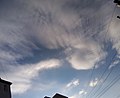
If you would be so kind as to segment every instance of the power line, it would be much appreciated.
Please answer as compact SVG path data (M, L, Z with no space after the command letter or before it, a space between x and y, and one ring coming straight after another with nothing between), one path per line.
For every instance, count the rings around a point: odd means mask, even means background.
M103 81L103 83L97 87L99 88L92 94L94 95L100 90L103 85L110 75L112 73L113 69L114 68L112 68ZM110 63L109 65L108 63L108 65L105 69L101 76L100 76L98 84L104 76L108 69L110 65L111 64L116 56L117 53L115 53L113 57L111 62ZM89 95L93 92L96 87L94 87L91 91Z
M90 77L88 81L88 85L86 91L88 90L88 87L91 80L92 79L95 68L95 64L91 72ZM87 96L85 97L87 98Z
M111 83L107 85L95 98L99 98L105 94L108 90L120 80L120 74L119 74L110 82Z
M116 5L113 10L113 12L111 16L110 23L109 23L106 33L106 37L108 32L108 31L110 27L112 20L116 9ZM108 65L101 76L99 80L99 83L100 81L105 74L109 66L109 63ZM88 95L89 96L95 88L95 86L90 92ZM108 78L107 76L106 78ZM115 53L115 55L116 55L116 54ZM108 75L109 77L109 74ZM105 80L106 80L106 79L105 78Z

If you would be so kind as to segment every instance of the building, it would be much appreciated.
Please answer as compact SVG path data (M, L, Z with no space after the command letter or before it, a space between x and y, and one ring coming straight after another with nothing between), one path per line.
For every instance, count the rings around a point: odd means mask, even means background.
M56 93L53 97L54 98L69 98L60 94Z
M56 93L52 98L69 98L60 94ZM51 98L49 97L45 96L44 98Z
M12 83L7 81L0 78L0 98L11 98L11 91L10 86Z
M46 96L45 96L44 98L51 98Z

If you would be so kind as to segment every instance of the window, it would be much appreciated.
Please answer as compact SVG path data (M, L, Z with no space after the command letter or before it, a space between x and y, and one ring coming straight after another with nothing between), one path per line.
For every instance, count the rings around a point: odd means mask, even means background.
M4 91L7 92L8 90L8 89L7 85L4 85Z

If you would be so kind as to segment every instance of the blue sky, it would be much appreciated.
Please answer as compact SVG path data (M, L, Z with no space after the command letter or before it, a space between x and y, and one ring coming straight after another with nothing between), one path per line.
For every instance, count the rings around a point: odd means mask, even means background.
M45 96L53 96L56 92L65 95L70 97L68 98L91 98L89 97L98 98L118 98L119 96L120 84L119 86L120 70L120 34L119 32L120 20L115 17L120 14L120 9L116 7L112 0L0 0L0 67L0 77L7 80L11 81L13 83L11 87L12 93L12 98L42 98Z

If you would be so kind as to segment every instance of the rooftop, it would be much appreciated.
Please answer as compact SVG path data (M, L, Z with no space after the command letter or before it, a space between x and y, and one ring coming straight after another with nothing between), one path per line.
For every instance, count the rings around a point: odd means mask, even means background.
M0 82L3 83L11 85L12 83L8 81L4 80L0 78Z
M60 94L56 93L53 97L54 98L69 98Z

